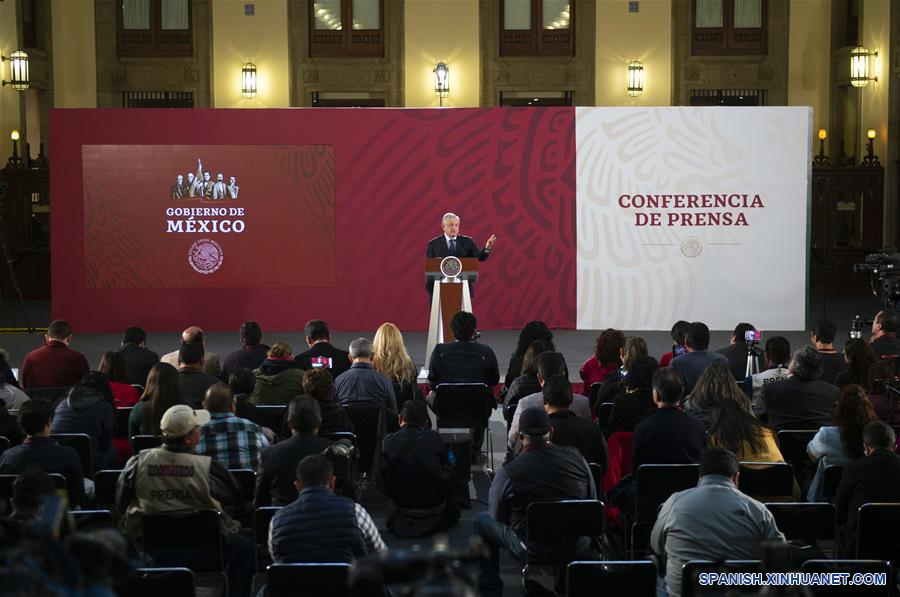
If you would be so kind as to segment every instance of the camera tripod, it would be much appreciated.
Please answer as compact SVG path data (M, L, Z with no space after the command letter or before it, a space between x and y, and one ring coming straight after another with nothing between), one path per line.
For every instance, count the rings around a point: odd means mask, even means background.
M745 379L759 373L759 365L758 360L761 354L754 346L754 343L748 342L747 356L745 370Z

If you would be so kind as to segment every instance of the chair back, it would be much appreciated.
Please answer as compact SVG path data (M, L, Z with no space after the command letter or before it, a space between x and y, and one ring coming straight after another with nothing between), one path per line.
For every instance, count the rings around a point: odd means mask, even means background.
M319 433L318 435L333 442L336 442L342 440L348 441L354 445L358 444L357 443L357 436L352 432L341 431L343 432Z
M603 495L603 482L604 470L603 466L597 463L589 463L589 466L598 498L599 500Z
M640 561L576 561L569 564L567 570L568 597L594 597L598 595L630 595L636 597L655 596L656 592L657 574L655 565L649 560Z
M840 484L843 472L843 465L827 465L824 470L823 477L823 487L822 494L824 499L830 499L834 497Z
M113 526L113 519L111 511L103 508L98 510L74 510L69 512L75 524L75 528L79 531L85 531L100 528L107 528Z
M651 523L655 521L658 507L675 492L695 487L699 479L699 464L644 464L639 467L636 473L636 504L635 521Z
M271 556L268 546L268 541L270 525L273 517L282 507L259 507L254 511L253 520L253 527L254 541L256 548L256 569L262 572L271 562Z
M774 496L784 496L789 498L793 494L794 480L793 466L785 463L740 462L740 474L738 482L738 489L742 492L753 497Z
M596 412L598 409L599 392L604 382L593 382L590 387L584 389L588 391L588 395L590 407L592 412Z
M900 532L900 503L867 503L860 506L858 514L857 543L857 559L870 559L887 560L900 563Z
M438 353L436 357L442 361L441 370L447 372L450 379L464 380L467 379L483 379L484 373L487 367L485 357L480 354L450 348L447 351Z
M280 434L287 411L287 405L257 405L255 411L258 418L254 422L262 426L267 427L272 430L277 434Z
M361 473L371 473L375 462L375 456L384 434L385 422L384 408L378 405L370 403L351 403L345 408L353 426L356 437L356 445L359 452L358 466Z
M312 595L327 595L331 597L345 597L349 595L348 580L350 565L345 563L298 563L294 564L272 564L267 569L267 584L269 597L293 597L298 595L298 589L302 589L303 594Z
M156 562L163 566L185 566L196 572L224 572L224 557L221 530L221 513L213 510L204 510L185 516L157 515L142 515L143 540L145 552Z
M566 542L583 537L600 537L604 531L603 503L597 500L561 500L563 501L537 502L529 504L527 511L526 542L530 544L549 545Z
M229 473L233 476L240 489L240 494L239 498L242 503L253 503L257 476L256 470L248 469L229 469Z
M131 597L158 597L162 595L172 597L193 597L196 593L196 582L194 574L189 568L139 568L135 570L135 575L116 592L120 595L127 595Z
M129 430L128 426L129 420L133 407L117 407L115 412L114 423L114 437L127 439L129 436Z
M614 404L613 402L605 402L598 405L596 409L597 419L597 423L600 429L606 434L608 434L610 430L609 422L613 410Z
M682 570L682 597L692 597L696 595L725 595L744 594L757 595L760 587L749 584L725 587L716 585L708 586L701 585L699 578L700 573L748 573L763 572L762 563L758 560L726 560L721 562L703 561L690 561L685 564Z
M159 447L162 445L162 436L152 435L136 435L131 438L131 440L135 455L141 451L147 449L151 449Z
M95 500L99 507L112 510L115 509L116 495L116 489L119 477L123 471L119 470L101 470L96 473L94 478Z
M488 419L491 413L493 397L487 385L480 383L443 383L434 388L435 394L433 409L436 415L437 428L485 428L488 424Z
M62 445L69 447L75 450L81 463L83 474L85 478L92 478L94 471L92 442L90 438L87 434L79 433L65 433L63 434L51 434L51 439Z
M785 535L788 540L797 540L812 544L816 541L821 540L826 541L835 539L836 509L833 504L822 502L805 503L801 502L769 502L764 505L772 514L775 520L777 528Z
M779 449L786 462L796 465L799 462L809 462L809 457L807 451L807 446L819 430L814 429L808 430L782 430L777 432L777 440L779 445Z
M856 574L870 574L875 576L872 580L884 580L884 584L859 585L849 588L845 586L837 585L832 586L822 585L811 587L814 597L840 597L850 594L854 596L871 597L886 597L897 594L893 590L896 574L895 569L889 562L877 560L813 560L805 561L801 567L801 572L812 573L847 573L851 579Z

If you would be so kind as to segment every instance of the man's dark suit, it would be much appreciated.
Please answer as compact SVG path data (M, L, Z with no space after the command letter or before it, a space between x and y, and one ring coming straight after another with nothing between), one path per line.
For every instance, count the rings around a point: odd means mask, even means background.
M133 343L128 343L123 345L117 350L122 354L125 361L126 377L128 383L142 386L146 386L146 380L150 370L160 359L156 353Z
M897 480L900 476L900 457L887 450L876 450L869 455L852 462L845 467L834 499L838 525L844 525L842 551L851 557L855 557L855 552L858 511L863 504L871 502L900 502L900 484Z
M787 379L763 385L763 400L768 424L776 431L787 429L818 429L823 426L830 425L840 396L840 391L837 387L820 380L804 381L792 377Z
M202 409L203 400L206 390L211 386L219 382L219 379L198 369L187 367L181 367L178 372L178 379L181 391L183 404L184 403L195 409Z
M461 235L457 235L456 240L456 251L454 256L461 258L477 258L481 261L485 261L491 252L487 249L479 249L472 238ZM426 254L426 258L442 258L451 256L449 245L444 235L441 235L429 241ZM434 279L426 279L426 289L431 296L433 292ZM470 294L474 295L475 282L470 282Z
M320 454L333 443L316 435L305 435L297 433L287 439L265 448L260 454L259 473L257 480L255 500L256 506L267 506L272 504L282 506L291 503L298 496L294 485L297 465L305 456Z
M635 473L641 464L687 464L699 462L700 455L706 446L705 428L702 422L690 414L675 408L661 408L635 426L633 440L632 469Z
M348 351L337 348L327 342L318 342L306 351L296 355L294 361L300 369L305 370L312 368L311 359L314 357L323 357L331 359L331 368L327 370L331 373L334 378L350 369L351 363Z

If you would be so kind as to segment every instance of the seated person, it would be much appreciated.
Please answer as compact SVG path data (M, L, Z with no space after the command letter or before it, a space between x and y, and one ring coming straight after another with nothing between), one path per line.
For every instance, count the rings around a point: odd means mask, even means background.
M195 342L184 344L178 352L178 378L182 402L196 409L201 409L204 396L207 389L220 380L216 377L204 371L204 347L202 343ZM168 362L164 358L162 362Z
M570 410L573 398L572 388L568 380L557 377L551 377L542 385L542 393L544 401L544 409L548 413L551 427L550 434L550 441L556 446L570 446L576 448L588 462L598 464L605 470L608 463L608 454L606 440L598 426L591 421L579 417Z
M614 405L609 417L609 427L612 432L633 432L636 425L651 415L656 408L652 396L652 377L659 366L654 358L650 356L642 356L636 358L631 366L625 379L623 393L614 395L613 400Z
M765 416L769 424L776 432L785 429L816 429L829 424L832 420L841 393L837 387L820 380L822 371L821 357L814 347L808 345L795 352L790 364L791 377L785 380L766 384L763 389L762 403L765 410Z
M228 381L232 372L241 368L253 371L265 361L269 347L262 343L262 329L256 321L248 321L241 324L239 331L242 348L227 355L222 366L221 376L223 380Z
M210 414L211 420L201 427L201 437L197 449L197 453L211 456L229 469L246 469L257 470L260 452L268 446L269 442L262 430L256 423L236 416L234 396L229 386L223 383L216 383L207 390L204 401L204 407Z
M710 446L723 447L734 453L740 462L784 462L773 431L757 420L749 410L746 401L740 402L729 399L723 399L712 409L710 420L710 429L708 439Z
M49 438L54 410L51 402L41 399L33 399L23 404L19 412L19 422L27 437L21 445L10 448L0 454L0 474L19 474L30 469L37 469L47 473L58 473L64 476L66 480L70 507L79 507L84 502L84 477L80 459L76 451L70 447L61 445Z
M870 342L874 351L880 358L896 356L900 355L900 339L898 339L897 334L900 329L900 314L893 311L879 311L874 318L871 328Z
M255 503L257 507L273 505L285 505L294 501L297 496L295 485L297 463L306 456L320 454L333 443L317 435L321 422L321 414L318 404L314 398L307 396L301 396L291 401L288 408L288 423L292 436L262 450L256 490Z
M146 348L147 335L144 329L132 325L126 329L123 335L121 346L116 350L122 354L125 361L126 377L127 383L144 387L151 368L160 361L158 354Z
M505 396L503 414L510 425L519 401L524 397L540 392L541 388L537 373L537 358L541 353L551 351L551 344L543 340L535 340L527 349L521 363L521 374L516 378L508 383L508 390Z
M72 329L68 322L61 320L56 320L49 325L45 336L46 344L28 353L22 364L19 377L20 386L24 389L47 387L64 387L73 386L89 372L90 368L84 355L70 348Z
M295 361L298 367L303 370L314 368L325 368L335 378L349 369L351 364L349 352L333 346L328 325L324 320L311 320L306 323L304 330L308 349L295 357Z
M764 385L786 379L790 376L790 371L787 367L791 357L789 340L781 336L774 336L767 339L764 350L765 370L751 376L750 380L752 409L756 416L761 416L765 409L762 398ZM743 388L747 391L746 380Z
M728 367L736 381L743 381L747 376L747 367L748 355L750 348L745 340L745 334L749 331L756 331L756 328L752 324L743 322L736 325L730 340L729 346L717 350L718 354L723 354L728 359ZM763 362L758 352L754 349L753 361L755 366L755 371L762 371Z
M297 367L292 354L292 348L286 343L278 342L269 349L266 360L254 371L255 379L255 384L250 398L253 403L259 405L281 405L288 404L293 398L302 393L302 380L303 372Z
M367 511L360 505L348 498L334 494L335 478L332 462L325 456L316 454L304 457L296 468L296 499L279 510L271 521L268 541L270 553L275 563L332 562L351 562L357 558L378 551L385 551L386 547L375 525Z
M52 478L46 473L37 469L29 469L18 475L13 484L12 502L12 512L9 519L22 523L29 523L38 519L42 513L45 497L53 495L56 491L56 486Z
M398 537L420 537L452 527L458 522L460 514L452 496L451 485L452 466L448 459L447 449L438 433L427 429L428 417L427 408L424 402L410 400L404 404L399 417L400 430L385 437L381 446L381 453L385 495L391 499L396 507L396 512L387 520L388 528Z
M304 393L315 398L319 405L322 416L322 421L320 433L351 432L353 428L347 411L334 397L334 384L331 375L327 369L321 368L313 368L304 372L302 382Z
M112 468L116 457L116 448L113 443L115 410L114 399L105 373L91 372L69 391L67 396L56 405L52 428L52 434L85 434L89 436L92 450L92 460L94 469L90 474L98 470Z
M689 325L685 338L686 353L672 359L669 366L678 372L682 376L684 391L684 395L690 394L698 380L705 370L707 366L713 363L721 363L728 367L728 358L721 353L709 351L710 334L708 326L702 322L694 322Z
M203 330L196 326L191 326L183 331L182 336L182 347L188 344L200 344L203 349L203 354L200 369L209 375L218 378L220 374L220 370L219 355L206 349L206 336ZM161 362L167 363L177 368L180 366L180 349L163 355L160 359Z
M822 358L823 373L820 379L834 385L838 385L835 380L837 375L846 368L846 363L842 354L833 347L837 329L834 322L827 319L821 319L813 323L811 331L811 340Z
M685 344L685 340L687 332L691 323L684 320L679 320L673 326L670 331L671 337L673 343L672 347L672 351L665 353L660 357L659 366L664 367L668 367L672 359L683 354L687 351Z

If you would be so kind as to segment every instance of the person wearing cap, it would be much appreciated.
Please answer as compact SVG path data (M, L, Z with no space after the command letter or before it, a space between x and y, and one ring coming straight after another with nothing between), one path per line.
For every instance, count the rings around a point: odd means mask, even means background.
M249 539L239 534L240 525L224 512L223 504L239 503L240 489L228 470L213 458L194 452L201 438L200 427L210 421L210 413L204 410L196 410L181 403L166 410L160 424L163 444L158 448L143 450L129 459L119 478L116 493L116 505L119 512L124 512L122 527L125 535L134 540L142 535L142 516L146 514L183 516L207 509L222 512L222 533L226 541L229 583L235 595L248 595L252 578L253 546Z
M596 489L587 462L575 448L554 445L548 439L551 425L549 416L543 408L529 408L522 412L519 421L519 436L524 448L517 457L503 466L497 473L490 487L489 510L478 515L474 522L475 532L485 540L490 550L490 558L482 561L479 588L483 596L502 595L503 586L499 573L499 547L505 547L516 559L523 560L527 550L542 557L561 559L587 550L590 542L585 538L558 546L525 545L528 506L532 503L573 499L597 499Z

